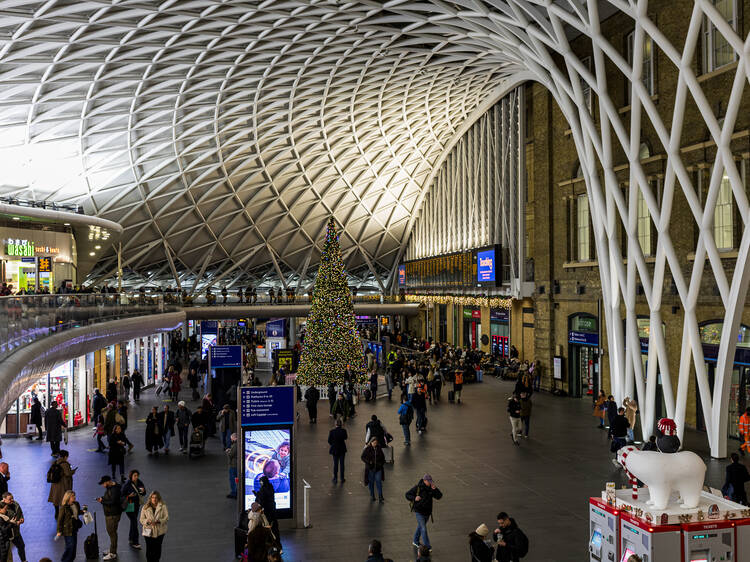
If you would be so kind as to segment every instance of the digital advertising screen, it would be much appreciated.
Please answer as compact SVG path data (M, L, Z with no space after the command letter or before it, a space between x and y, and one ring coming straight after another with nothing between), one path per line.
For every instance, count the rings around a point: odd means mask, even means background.
M263 475L267 476L274 489L277 510L288 510L291 514L292 504L292 448L291 429L244 429L244 510L250 509L251 505L255 500L255 494L261 487L260 479Z
M398 270L398 285L402 287L406 286L406 266L404 265L399 265Z
M202 321L200 325L201 337L201 358L205 359L207 355L208 346L216 345L218 330L218 321Z
M628 562L628 560L631 556L636 554L637 553L628 547L626 547L623 553L621 560L621 562Z
M477 281L480 283L496 282L496 259L495 248L477 252Z

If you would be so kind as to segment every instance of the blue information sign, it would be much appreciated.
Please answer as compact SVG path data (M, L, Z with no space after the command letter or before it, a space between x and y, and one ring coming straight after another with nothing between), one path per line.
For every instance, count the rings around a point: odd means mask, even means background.
M266 324L266 338L285 338L285 324L286 320L283 318L279 319L273 319L269 320Z
M294 424L295 411L294 386L277 386L275 387L241 387L240 408L240 421L242 426L290 425Z
M599 342L598 334L594 333L589 333L573 331L569 331L569 343L597 347Z
M478 282L494 282L496 279L496 263L495 250L493 249L486 250L477 252L477 278Z
M242 346L236 345L232 345L230 346L213 346L209 348L210 365L212 369L223 368L242 368Z

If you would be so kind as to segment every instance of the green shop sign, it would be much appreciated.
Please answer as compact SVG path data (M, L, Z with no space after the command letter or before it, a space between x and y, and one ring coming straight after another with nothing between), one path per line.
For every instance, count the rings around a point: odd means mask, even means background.
M9 256L31 257L35 255L35 247L33 243L25 240L14 240L13 242L9 241L6 245L6 255Z

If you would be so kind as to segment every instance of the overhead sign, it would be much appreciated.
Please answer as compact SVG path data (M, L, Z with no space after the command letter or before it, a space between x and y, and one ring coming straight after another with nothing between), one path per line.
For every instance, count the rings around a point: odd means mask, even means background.
M281 338L285 337L285 321L284 317L279 319L275 319L269 320L266 324L266 338Z
M398 270L398 282L399 286L406 286L406 266L404 265L399 265Z
M495 249L494 249L485 250L477 252L477 281L480 283L496 282L496 258Z
M510 311L507 309L492 309L490 312L490 317L492 321L509 322Z
M277 386L273 387L241 387L240 422L242 426L291 425L294 423L295 411L294 386Z
M574 331L569 331L569 343L581 345L592 346L597 347L599 342L598 334L594 333L589 333Z
M51 272L51 259L49 258L39 258L39 272Z
M209 347L209 358L211 369L224 368L242 368L242 346L238 345L231 345L229 346L213 346Z

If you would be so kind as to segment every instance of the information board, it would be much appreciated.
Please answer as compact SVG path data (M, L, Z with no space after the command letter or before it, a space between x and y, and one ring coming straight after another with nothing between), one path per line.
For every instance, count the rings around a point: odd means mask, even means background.
M481 283L495 282L496 278L496 256L494 248L477 252L477 281Z
M242 346L238 345L232 345L230 346L211 346L209 349L209 359L211 369L226 368L242 368Z
M240 422L242 426L259 426L290 425L294 424L295 407L294 386L278 386L274 387L241 387L240 406Z

